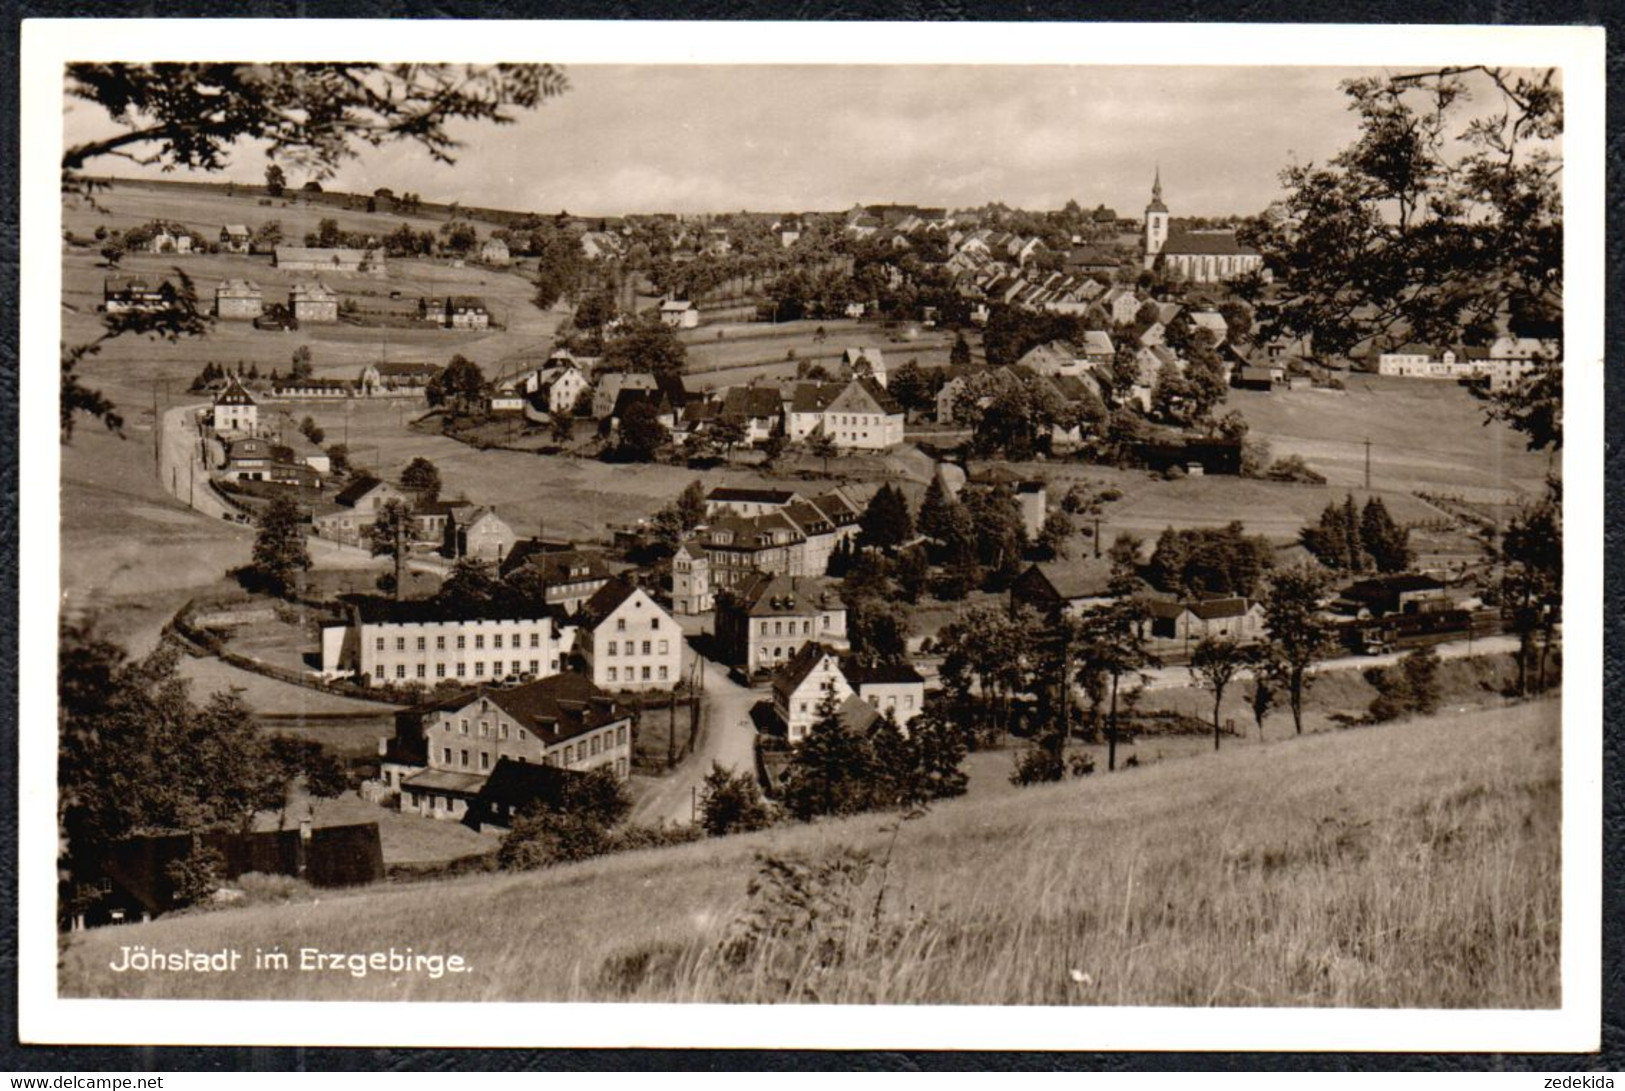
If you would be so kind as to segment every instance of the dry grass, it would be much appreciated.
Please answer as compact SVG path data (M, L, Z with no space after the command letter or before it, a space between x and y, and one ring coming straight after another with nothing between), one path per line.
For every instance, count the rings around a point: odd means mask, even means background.
M772 1001L1548 1008L1559 1003L1559 705L1546 702L1349 732L1327 733L1043 788L945 804L899 832L878 921L872 911L882 882L877 862L856 883L809 894L822 915L726 953L761 853L821 860L851 850L884 856L894 819L870 816L594 861L539 874L488 876L323 897L309 904L248 908L76 935L65 944L61 985L64 995L300 999ZM199 949L318 946L329 951L373 951L394 945L466 957L472 972L441 978L259 972L128 977L106 969L122 944ZM755 908L796 920L787 900Z

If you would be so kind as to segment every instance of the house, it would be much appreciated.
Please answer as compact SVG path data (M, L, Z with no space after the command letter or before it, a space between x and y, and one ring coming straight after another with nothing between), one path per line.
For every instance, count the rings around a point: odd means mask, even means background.
M823 429L825 411L846 386L843 382L809 382L795 382L785 413L785 434L787 439L794 441L803 440Z
M453 539L454 556L499 563L509 554L517 539L515 532L492 508L479 506L473 508L461 519L455 518L449 531Z
M1120 326L1124 326L1134 322L1143 304L1135 288L1124 286L1111 288L1102 298L1101 303L1114 324Z
M1109 365L1115 357L1115 348L1109 335L1103 331L1089 330L1084 333L1081 351L1084 357L1089 363L1099 366Z
M492 237L487 239L482 245L479 252L479 260L484 264L499 267L505 267L511 264L511 254L507 243L499 238Z
M1043 479L1020 474L1002 466L990 465L967 475L962 490L1003 490L1015 499L1021 514L1023 526L1030 541L1036 540L1048 515L1046 486Z
M747 518L726 513L699 530L691 547L704 552L709 568L709 585L712 592L726 590L747 581L759 573L799 576L805 574L805 539L796 525L783 512L768 512Z
M338 321L338 295L322 282L302 282L294 283L289 295L289 309L299 323L332 323Z
M1264 639L1264 609L1261 603L1244 597L1221 596L1194 600L1174 601L1152 599L1145 603L1147 614L1145 635L1153 641L1187 650L1205 638L1221 638L1243 644L1256 643Z
M352 676L369 683L402 685L412 683L430 686L449 680L482 683L545 677L560 672L575 635L555 609L514 599L477 604L454 604L432 600L396 601L372 596L350 600L350 617L343 622L324 624L321 631L321 673L326 677Z
M499 565L499 573L505 580L523 572L527 583L539 585L546 605L570 612L576 611L612 578L613 574L600 553L577 549L568 543L538 539L524 539L514 543Z
M465 499L439 499L431 500L419 499L412 509L412 539L415 544L432 545L442 552L451 553L450 530L454 525L457 514L471 509L475 506Z
M890 712L904 731L924 707L925 680L912 665L907 662L865 665L849 659L841 664L841 671L853 692L882 716Z
M845 644L847 632L847 606L820 579L757 573L733 588L716 594L715 638L723 661L742 668L748 676L781 666L808 641Z
M148 241L146 249L153 254L189 254L193 252L194 241L191 235L180 229L172 230L166 226L158 230Z
M695 538L680 544L672 559L672 602L674 612L679 615L691 616L710 612L715 606L715 593L711 584L709 558L703 543Z
M1232 385L1239 389L1268 392L1286 384L1285 367L1270 365L1272 366L1243 366L1233 370Z
M820 705L831 698L839 706L854 694L842 671L837 649L815 640L803 644L796 653L774 672L771 682L773 711L791 743L800 742L818 718Z
M1122 263L1122 259L1110 250L1099 246L1087 245L1070 249L1065 259L1065 267L1068 272L1076 274L1110 274L1116 271Z
M1212 343L1215 348L1225 344L1228 333L1228 325L1224 318L1215 311L1202 310L1190 312L1190 319L1194 327L1199 330L1207 330L1212 337Z
M779 392L775 387L748 385L730 387L724 396L719 414L723 418L740 422L745 428L747 444L754 444L768 440L781 425L783 408Z
M652 391L659 388L654 375L647 373L623 372L609 372L598 376L593 391L591 412L594 419L603 420L611 418L623 390L636 389Z
M699 310L692 302L685 300L664 300L659 307L659 316L661 321L668 326L680 329L690 329L699 326Z
M219 244L222 252L236 254L246 254L250 252L252 240L252 235L247 226L240 224L227 224L222 227L219 236Z
M490 328L491 322L490 312L482 299L470 296L448 296L445 301L443 316L440 324L445 328L465 330L482 330Z
M277 246L274 252L274 267L291 271L326 273L370 273L382 276L386 271L384 251L373 249Z
M351 381L335 379L283 377L273 381L272 396L279 399L296 400L328 400L354 397L355 390Z
M363 396L381 396L422 395L443 369L440 365L424 362L380 362L367 364L362 370L357 382L357 391Z
M782 510L797 500L797 493L783 489L717 486L707 492L705 499L707 515L713 518L724 513L748 517Z
M225 460L218 476L234 480L270 481L272 461L272 443L266 439L249 437L232 440L225 445Z
M1094 365L1079 353L1076 347L1070 341L1056 340L1035 346L1020 358L1018 365L1028 368L1035 374L1047 377L1058 375L1082 375Z
M583 676L562 674L511 687L479 687L397 716L396 738L383 740L380 774L388 787L399 793L401 811L431 818L505 825L530 804L557 799L564 778L607 766L623 781L631 774L631 720L629 712Z
M259 423L257 402L236 376L232 376L214 400L212 423L215 434L222 436L253 435L257 433Z
M903 408L881 385L871 378L857 378L850 381L841 392L825 407L821 429L839 448L862 450L885 450L901 444L904 439L905 415Z
M1543 363L1557 364L1562 358L1557 342L1528 337L1500 336L1493 342L1482 365L1489 389L1495 393L1513 387Z
M235 320L252 320L260 317L264 309L263 292L257 283L244 279L229 279L219 283L215 290L215 313L220 319Z
M313 515L313 527L317 535L326 539L353 545L359 544L384 507L390 503L410 504L410 498L396 486L373 477L363 476L353 481L334 498L332 509Z
M887 386L887 368L882 350L875 347L849 347L844 350L841 362L842 374L849 378L860 378L867 375L883 388Z
M1064 613L1075 614L1091 607L1112 602L1114 597L1110 590L1111 571L1110 562L1102 558L1080 558L1070 561L1034 562L1011 582L1010 597L1012 611L1023 606L1042 618L1053 619Z
M1341 592L1341 600L1354 606L1356 612L1368 613L1372 617L1428 612L1449 607L1451 600L1445 584L1431 576L1414 573L1402 573L1356 581Z
M140 276L112 276L104 279L104 298L102 309L108 314L131 313L151 313L175 308L180 299L180 290L167 278L154 279Z
M581 607L574 619L579 631L575 644L576 653L595 685L611 689L628 690L673 689L682 679L683 632L675 621L643 588L623 577L607 581Z
M571 363L547 366L534 373L532 378L528 378L526 384L532 406L553 416L572 416L581 395L591 389L591 384L580 368Z
M840 542L855 538L859 532L857 508L838 491L811 499L798 499L782 511L784 516L800 534L803 540L801 570L806 575L820 576L826 574L831 556Z

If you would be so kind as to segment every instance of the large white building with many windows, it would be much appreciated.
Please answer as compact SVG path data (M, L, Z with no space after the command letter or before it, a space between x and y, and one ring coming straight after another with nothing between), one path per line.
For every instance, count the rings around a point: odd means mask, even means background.
M355 676L375 685L420 684L429 687L447 681L471 684L534 680L559 673L570 651L576 630L561 624L558 610L527 604L494 604L477 611L460 610L432 602L397 602L373 599L357 604L349 621L322 627L322 674L329 677Z

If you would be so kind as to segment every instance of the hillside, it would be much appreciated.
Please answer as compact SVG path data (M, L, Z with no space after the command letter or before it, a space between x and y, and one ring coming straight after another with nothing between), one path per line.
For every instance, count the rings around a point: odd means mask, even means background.
M1540 1007L1559 1003L1559 705L1550 701L1227 749L1223 754L942 806L912 822L874 815L611 858L529 875L490 875L228 910L74 935L63 941L62 995L220 998L783 1001L960 1003ZM469 972L431 977L248 970L254 950L314 948L336 953L400 950L463 956ZM792 909L793 896L755 905L755 930L738 928L760 853L848 862L818 878L793 867L781 873L819 912L815 921ZM235 974L113 974L108 964L137 943L163 951L241 949L246 968ZM868 853L870 862L832 855L846 848Z

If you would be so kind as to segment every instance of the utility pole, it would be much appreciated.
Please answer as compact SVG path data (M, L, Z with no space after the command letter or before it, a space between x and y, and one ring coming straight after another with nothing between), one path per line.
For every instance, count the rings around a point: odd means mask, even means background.
M1364 469L1364 482L1366 491L1370 491L1371 487L1371 441L1368 437L1364 439L1365 456Z

